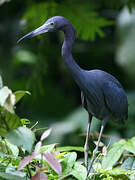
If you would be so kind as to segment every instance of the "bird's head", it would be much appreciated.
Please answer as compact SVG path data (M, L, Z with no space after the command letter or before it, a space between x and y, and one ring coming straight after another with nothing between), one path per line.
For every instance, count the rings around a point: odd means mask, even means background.
M46 21L43 25L31 32L27 34L18 40L18 43L23 40L27 38L33 37L38 35L41 34L48 32L51 32L55 30L64 30L64 26L65 28L68 23L69 25L69 21L65 18L61 16L55 16L51 18Z

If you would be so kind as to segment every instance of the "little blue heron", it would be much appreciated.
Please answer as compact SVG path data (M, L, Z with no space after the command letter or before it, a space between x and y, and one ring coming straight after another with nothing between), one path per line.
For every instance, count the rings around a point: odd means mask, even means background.
M120 123L128 118L128 106L127 97L121 85L117 79L110 74L101 70L95 69L97 70L85 70L80 67L75 61L72 56L72 47L74 42L75 36L75 30L72 24L65 18L61 16L54 16L46 21L43 25L19 39L18 42L22 41L24 39L48 32L51 32L55 30L60 30L64 32L64 42L62 46L62 56L65 64L67 68L71 74L73 78L79 87L81 91L81 96L82 104L88 112L88 125L84 150L85 163L88 171L87 176L88 176L96 155L102 134L105 126L108 120L114 120ZM88 149L89 151L88 140L92 116L94 116L102 121L100 132L97 144L92 156L90 163L88 165Z

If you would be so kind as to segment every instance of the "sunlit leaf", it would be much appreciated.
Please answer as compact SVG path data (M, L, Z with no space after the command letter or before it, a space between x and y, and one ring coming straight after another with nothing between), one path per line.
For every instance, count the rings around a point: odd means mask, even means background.
M26 177L26 173L24 172L22 172L15 170L15 168L11 166L8 166L5 171L6 172L0 172L0 177L5 179L14 180L26 180L27 178Z
M61 165L56 158L56 157L49 152L43 153L44 156L46 161L47 161L54 171L60 175L61 175L62 171L62 169Z
M61 152L66 151L77 151L84 152L84 148L83 147L75 146L66 146L62 147L57 147L57 150Z
M0 152L6 154L11 154L11 149L10 149L4 139L3 141L1 138L0 143Z
M121 168L127 171L130 170L135 170L135 157L129 157L126 159L125 160L121 166Z
M35 148L34 153L37 154L40 152L41 145L42 145L41 141L39 141L35 146Z
M8 146L12 153L12 155L17 157L19 153L19 150L17 146L10 143L5 139L6 145Z
M134 154L135 154L135 137L134 137L130 139L129 139L125 145L125 150L126 150Z
M106 177L105 180L131 180L129 177L129 175L133 173L133 171L124 171L123 169L115 168L116 169L107 170L101 169L99 170L101 174L101 177L105 177L104 176Z
M119 159L123 152L125 148L126 141L124 140L120 140L120 141L112 145L114 146L110 147L109 151L108 151L106 156L104 158L102 162L102 165L103 169L111 168Z
M31 65L36 63L36 55L30 51L26 50L18 50L20 51L16 52L14 59L14 64L18 66L18 65L25 64L30 64Z
M72 171L71 172L72 175L79 180L86 180L87 175L87 171L85 167L79 164L81 163L77 162L76 162Z
M29 152L32 152L32 149L35 139L34 133L29 129L25 127L18 127L18 128L11 131L7 134L7 138L9 141L10 142L13 144L18 145L16 146L21 146L26 150Z
M20 120L22 124L22 125L26 125L30 124L30 121L28 119L24 118L20 119Z
M15 97L15 105L25 94L29 94L30 96L30 92L28 91L17 91L14 93Z
M44 131L44 133L42 135L40 140L42 141L47 138L50 134L52 130L51 128L49 129Z
M77 157L77 153L75 152L68 152L68 153L64 155L64 161L62 163L65 168L64 167L63 174L68 174L71 170L73 166L75 163Z
M4 86L4 87L0 89L0 103L1 107L3 107L8 111L12 113L14 113L14 109L12 108L14 108L15 100L15 96L10 89L6 86Z
M40 153L47 152L51 152L57 144L51 144L49 145L45 145L40 148Z

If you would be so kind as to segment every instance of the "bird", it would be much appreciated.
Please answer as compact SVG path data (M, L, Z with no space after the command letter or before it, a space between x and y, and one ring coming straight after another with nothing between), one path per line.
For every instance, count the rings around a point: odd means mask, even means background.
M81 98L82 106L87 110L88 114L88 124L85 143L84 148L84 155L85 163L87 170L87 177L89 174L96 156L103 131L105 126L108 121L113 120L119 123L123 123L128 117L128 102L126 94L121 84L115 77L108 73L102 70L97 69L91 70L86 70L82 68L77 64L72 55L72 49L75 39L76 31L72 24L69 20L62 16L55 16L48 19L43 25L29 33L24 36L18 40L18 43L25 39L39 35L48 32L52 32L56 30L63 31L64 33L64 41L62 45L61 54L63 58L66 67L76 83L79 87L81 91ZM88 164L88 156L89 146L88 142L92 118L93 116L100 120L101 120L101 127L96 147L93 152L90 162Z

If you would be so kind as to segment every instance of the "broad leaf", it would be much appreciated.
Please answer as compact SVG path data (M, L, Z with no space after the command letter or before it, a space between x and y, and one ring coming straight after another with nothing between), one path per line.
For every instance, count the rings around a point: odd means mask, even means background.
M99 171L101 175L101 177L106 177L105 180L131 180L128 176L134 172L130 171L127 171L129 172L122 170L124 169L115 168L114 169L108 170L100 169Z
M20 163L18 167L18 170L20 170L30 163L32 160L33 159L35 158L36 154L32 153L32 154L25 157Z
M0 121L0 136L1 136L5 137L7 132L9 132L9 130L12 130L22 125L22 124L19 117L15 114L13 114L9 112L3 116L1 116Z
M84 148L83 147L75 146L66 146L62 147L57 147L57 150L61 152L66 151L66 152L69 151L75 151L84 152Z
M21 177L18 175L17 174L15 175L9 174L11 173L0 172L0 177L4 179L2 180L7 180L5 179L10 180L27 180L27 178L25 177Z
M10 149L5 141L6 140L2 140L1 138L0 143L0 152L5 154L9 154L7 155L12 154L11 149Z
M7 138L9 141L10 142L15 145L20 146L21 146L26 150L29 152L32 152L32 149L35 139L34 133L29 129L25 127L20 127L11 131L7 134Z
M15 94L15 105L25 94L29 94L30 96L30 92L26 91L17 91L13 94Z
M47 152L52 152L54 148L57 144L52 144L48 145L45 145L40 148L40 153Z
M126 158L124 162L121 166L121 168L127 171L130 170L135 170L135 157L128 157L127 160Z
M134 137L130 139L129 139L125 145L125 150L126 150L134 154L135 154L135 137Z
M86 180L87 175L87 171L85 167L83 166L78 162L76 162L72 171L71 172L72 175L79 180Z
M39 141L35 146L34 153L37 154L40 152L41 145L42 145L41 141Z
M56 157L49 152L43 153L44 156L46 161L47 161L52 168L57 174L61 175L62 171L62 169L61 165L56 158Z
M15 168L11 166L7 167L5 172L0 172L0 177L5 179L14 180L26 180L26 173L15 170Z
M11 151L13 156L16 156L17 157L19 153L19 150L17 146L10 143L6 140L5 139L6 144Z
M77 156L76 152L68 152L68 153L64 155L64 158L62 162L63 166L61 167L64 167L63 174L68 174L71 170L73 166L75 163Z
M42 141L47 138L50 134L52 130L51 128L49 129L44 131L44 133L42 135L40 140Z
M10 89L6 86L4 86L4 87L0 89L0 106L4 108L8 111L12 113L14 113L14 108L15 100L15 96Z
M108 151L106 156L104 158L102 162L102 165L103 169L112 168L114 164L118 161L123 152L125 148L126 141L124 140L120 140L120 141L112 145L114 146L110 147L109 151Z

